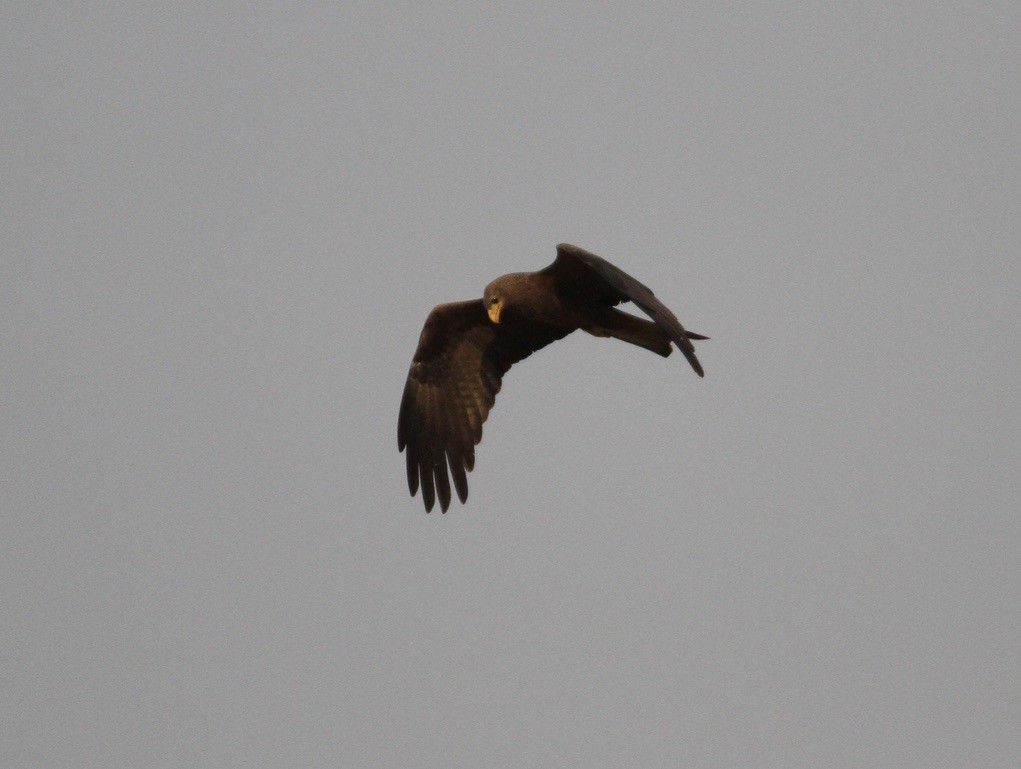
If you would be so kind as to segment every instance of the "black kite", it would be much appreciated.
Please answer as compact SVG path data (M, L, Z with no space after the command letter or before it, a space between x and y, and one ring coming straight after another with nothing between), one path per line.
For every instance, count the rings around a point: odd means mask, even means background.
M486 287L483 299L438 305L427 317L407 378L398 419L398 446L406 453L408 484L413 497L420 485L427 513L432 510L437 494L444 513L452 499L448 469L461 503L468 499L466 472L474 468L474 448L481 440L483 425L501 387L501 378L513 364L579 328L600 337L613 337L648 349L666 358L672 351L671 342L679 348L700 378L704 374L691 342L708 338L685 330L671 311L643 284L600 257L570 244L559 244L556 261L541 271L501 276ZM651 322L614 309L616 305L630 300L652 318Z

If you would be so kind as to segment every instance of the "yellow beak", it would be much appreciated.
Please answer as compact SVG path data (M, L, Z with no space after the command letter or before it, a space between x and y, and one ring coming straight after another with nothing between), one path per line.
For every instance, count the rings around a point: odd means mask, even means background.
M502 303L497 303L489 306L488 309L488 315L491 321L495 324L499 323L500 314L502 307Z

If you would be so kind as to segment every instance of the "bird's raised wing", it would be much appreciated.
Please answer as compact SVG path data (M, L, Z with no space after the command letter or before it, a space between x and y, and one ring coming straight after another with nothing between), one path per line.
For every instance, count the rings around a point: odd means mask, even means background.
M573 329L508 321L494 324L489 320L482 300L437 305L426 319L407 378L398 417L398 446L406 455L409 490L414 497L420 487L427 512L432 510L437 494L442 511L447 511L451 497L449 471L459 498L463 504L468 494L466 473L474 467L474 447L481 441L482 427L501 387L502 377L512 365L552 342L567 335Z
M709 338L685 330L675 315L657 299L649 288L625 272L601 257L571 244L562 243L557 246L557 259L542 272L554 275L560 290L586 300L606 303L612 305L627 301L632 302L640 308L660 327L682 352L699 377L704 376L704 372L695 354L691 339L702 340Z

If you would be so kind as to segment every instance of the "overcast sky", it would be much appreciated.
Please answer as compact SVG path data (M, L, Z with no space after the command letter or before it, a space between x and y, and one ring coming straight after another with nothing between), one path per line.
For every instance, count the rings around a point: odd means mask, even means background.
M1019 496L1021 346L1021 4L1009 3L589 3L79 4L8 4L0 14L3 183L0 187L0 643L3 767L854 767L1021 766L1021 543ZM512 369L485 430L467 504L429 515L408 493L395 433L398 402L422 322L434 304L477 297L496 275L546 266L563 240L603 255L651 287L689 328L713 338L698 345L704 381L677 355L664 359L622 343L576 333Z

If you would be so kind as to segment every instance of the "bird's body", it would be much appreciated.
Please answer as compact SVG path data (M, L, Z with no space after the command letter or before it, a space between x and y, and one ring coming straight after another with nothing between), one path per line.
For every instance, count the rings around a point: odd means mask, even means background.
M596 336L617 338L667 357L672 351L671 343L677 345L699 376L704 375L690 340L707 338L685 330L674 315L644 285L600 257L567 243L557 246L557 260L542 271L504 275L487 286L482 299L436 306L427 318L408 374L398 420L398 449L407 451L408 484L413 496L421 485L426 509L431 511L437 495L444 513L451 502L449 473L462 504L467 498L466 472L474 467L474 447L481 440L482 426L500 388L502 376L513 364L579 328ZM651 317L651 322L617 310L615 305L630 300Z

